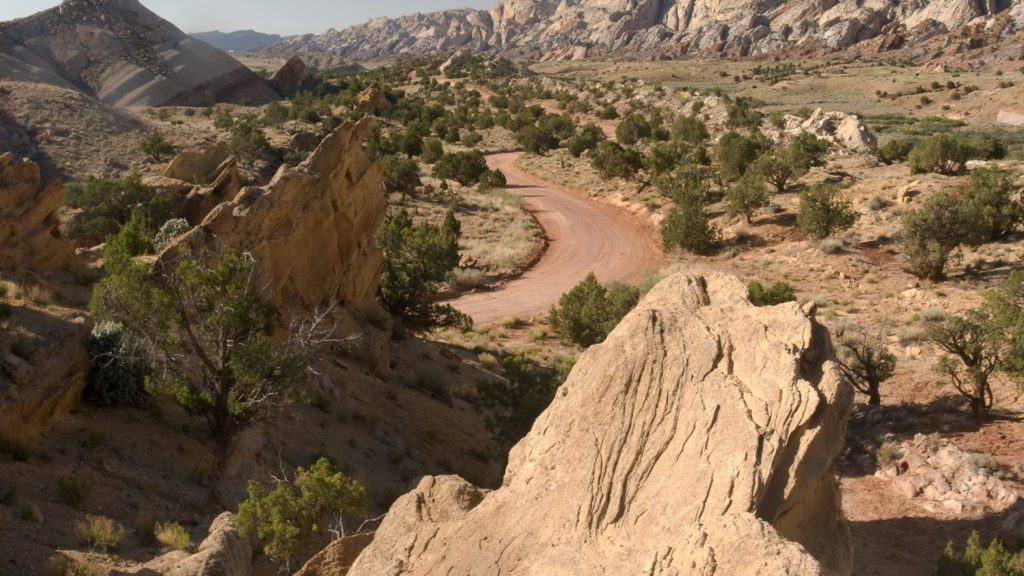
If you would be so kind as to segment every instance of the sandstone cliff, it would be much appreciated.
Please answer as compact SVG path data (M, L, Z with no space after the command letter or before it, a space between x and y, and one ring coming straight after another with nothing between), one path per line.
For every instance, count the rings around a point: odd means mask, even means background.
M63 200L65 190L58 180L43 184L39 166L33 162L19 160L11 153L0 154L0 249L0 270L26 270L41 272L69 269L78 263L70 246L60 239L57 212Z
M553 403L511 453L502 487L489 493L453 476L424 478L416 489L395 502L370 545L356 559L349 576L471 575L496 573L511 575L641 574L653 575L851 574L852 551L831 466L841 446L853 392L833 365L828 334L806 310L793 303L762 309L749 304L745 287L733 277L675 275L657 285L604 342L584 353ZM325 565L326 552L310 575L345 574Z
M873 38L905 38L910 31L930 30L929 35L948 33L975 21L1010 14L1009 34L1024 28L1024 17L1019 0L976 2L972 0L944 0L936 2L921 0L843 0L826 2L769 0L563 0L501 0L489 10L456 10L376 20L339 31L332 30L320 35L291 38L268 49L281 55L307 51L333 53L342 57L365 60L447 51L463 47L522 52L532 57L567 59L624 52L674 55L720 53L739 55L763 54L794 46L829 50L842 49Z
M67 0L59 6L24 19L0 23L0 79L46 83L81 90L105 103L119 107L177 105L200 105L223 102L263 104L277 97L274 92L255 74L223 52L189 36L148 10L136 0Z

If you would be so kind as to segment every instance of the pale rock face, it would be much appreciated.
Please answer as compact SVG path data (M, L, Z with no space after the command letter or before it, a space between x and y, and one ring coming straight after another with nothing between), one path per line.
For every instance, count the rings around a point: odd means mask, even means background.
M120 107L178 105L200 105L223 102L263 104L277 97L260 78L225 53L189 36L151 12L136 0L67 0L59 6L24 19L0 23L0 77L19 81L40 82L81 90L108 104Z
M225 511L213 520L209 530L209 534L198 547L194 554L188 555L182 552L173 552L152 562L154 572L172 576L250 576L253 572L253 550L249 541L240 535L236 526L234 515Z
M834 366L828 334L807 310L793 303L767 308L753 307L740 280L717 274L705 276L675 275L658 284L603 342L585 352L550 406L511 453L502 487L489 493L454 476L428 477L394 504L371 543L347 573L351 576L475 575L486 574L565 576L583 574L710 575L850 575L852 552L831 464L843 444L844 428L853 394Z
M63 201L64 189L58 180L43 184L39 166L34 162L18 159L11 153L0 154L0 248L0 270L29 270L35 272L45 272L67 270L76 267L78 263L71 246L60 239L58 230L60 225L57 212Z

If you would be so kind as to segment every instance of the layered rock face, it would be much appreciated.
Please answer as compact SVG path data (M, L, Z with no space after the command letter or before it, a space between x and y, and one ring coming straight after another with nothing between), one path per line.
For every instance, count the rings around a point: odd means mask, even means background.
M259 77L223 52L189 36L145 8L136 0L67 0L59 6L30 17L0 24L0 78L45 83L81 90L108 104L120 106L202 105L223 102L263 104L277 97Z
M159 258L162 265L172 265L183 252L199 257L232 249L248 251L257 259L272 304L283 310L309 311L338 302L353 304L375 300L382 255L374 243L374 235L384 216L387 206L380 167L364 154L361 144L370 123L367 119L357 124L346 123L329 135L304 163L295 168L283 166L267 186L243 188L233 199L216 206L199 225L170 246Z
M0 270L27 270L42 272L68 269L78 264L72 248L60 238L57 211L62 203L65 190L58 180L43 185L39 166L33 162L19 160L11 153L0 154L0 249Z
M488 493L455 476L428 477L394 504L369 547L362 552L348 574L352 576L472 575L483 574L566 576L584 574L707 575L850 575L853 555L831 466L843 443L845 423L854 395L833 364L829 336L808 311L793 303L763 309L750 305L744 285L734 277L675 275L657 285L603 343L585 352L550 406L511 453L503 487ZM312 574L345 574L322 568Z
M291 39L270 49L282 55L299 51L330 52L343 57L368 60L412 53L419 54L441 52L462 47L519 51L535 57L565 59L621 52L649 52L673 55L719 53L744 55L767 53L796 45L838 50L874 38L906 38L909 32L948 33L979 19L1006 12L1011 13L1011 31L1024 27L1024 13L1019 8L1019 0L980 2L972 0L844 0L827 2L770 0L557 0L500 0L490 11L456 10L391 19L380 19L344 30Z

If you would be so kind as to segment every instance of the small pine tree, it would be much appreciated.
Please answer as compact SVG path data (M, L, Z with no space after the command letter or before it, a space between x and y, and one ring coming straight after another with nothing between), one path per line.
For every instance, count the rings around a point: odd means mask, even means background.
M562 296L557 307L553 308L550 314L551 327L557 332L583 347L587 347L603 341L608 334L629 311L638 303L639 291L635 288L622 285L603 286L591 272L581 283Z
M838 186L819 184L801 193L799 213L797 220L800 230L818 240L830 237L837 232L847 229L857 221L857 214L850 201L845 198Z
M697 254L707 254L713 251L720 243L720 232L717 227L712 224L702 204L697 202L687 202L682 204L676 204L670 211L663 223L661 232L663 244L667 250L676 247Z
M754 212L768 204L768 195L765 178L758 171L751 169L741 178L727 189L725 197L728 207L728 213L733 216L743 215L747 223L751 223Z

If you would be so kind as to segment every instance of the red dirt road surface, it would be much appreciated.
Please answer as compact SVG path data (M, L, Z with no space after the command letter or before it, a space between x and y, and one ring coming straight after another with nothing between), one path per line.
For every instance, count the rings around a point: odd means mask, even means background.
M522 197L524 208L535 216L549 239L548 249L536 264L519 277L491 290L466 294L446 302L472 317L476 324L489 324L510 317L529 319L548 312L564 293L571 289L593 271L601 282L616 281L635 282L649 269L659 266L663 261L663 254L653 234L626 211L592 201L563 188L522 171L514 163L521 153L504 153L488 156L488 165L505 173L508 189Z

